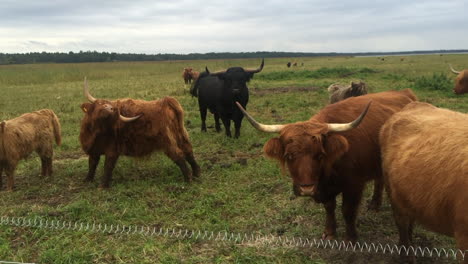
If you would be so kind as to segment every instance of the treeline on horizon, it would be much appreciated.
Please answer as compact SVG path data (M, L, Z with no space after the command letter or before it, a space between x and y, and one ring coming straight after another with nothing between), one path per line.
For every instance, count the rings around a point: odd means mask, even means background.
M189 60L229 59L256 58L283 58L329 56L376 56L395 55L447 53L463 53L468 51L468 50L441 50L419 51L385 52L340 53L333 52L327 53L282 52L269 52L265 51L253 52L224 52L177 54L146 54L124 53L88 51L73 52L71 51L67 53L61 52L41 52L19 53L0 53L0 65L15 64L52 63L73 63L96 62L138 61L166 61Z

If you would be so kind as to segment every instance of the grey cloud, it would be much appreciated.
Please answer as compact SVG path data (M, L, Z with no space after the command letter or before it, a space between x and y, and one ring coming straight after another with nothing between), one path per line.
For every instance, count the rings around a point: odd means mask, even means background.
M147 53L164 52L186 53L193 52L275 50L290 51L367 51L387 49L432 49L465 48L468 43L463 30L468 21L465 13L463 0L441 1L424 0L406 1L357 0L353 1L303 0L282 1L268 0L257 2L239 0L227 2L219 1L193 1L189 0L163 1L136 0L132 1L94 1L88 0L76 1L50 1L0 0L2 5L0 12L0 52L35 51L104 50L122 52L143 52ZM459 46L455 48L455 39Z

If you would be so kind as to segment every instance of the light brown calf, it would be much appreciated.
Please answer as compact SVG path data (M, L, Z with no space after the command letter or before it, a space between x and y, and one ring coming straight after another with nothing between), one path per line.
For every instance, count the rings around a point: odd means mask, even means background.
M57 117L53 111L48 109L45 109L24 114L19 117L6 121L0 122L0 187L1 185L1 176L4 169L7 176L7 190L13 190L14 182L14 171L19 161L29 156L33 151L37 152L41 159L42 167L41 176L48 176L52 174L53 141L55 141L57 145L61 145L61 129L59 121Z

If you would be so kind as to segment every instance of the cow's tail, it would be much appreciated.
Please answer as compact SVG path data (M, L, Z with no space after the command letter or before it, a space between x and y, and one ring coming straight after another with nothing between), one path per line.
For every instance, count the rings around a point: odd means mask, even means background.
M177 129L178 133L176 132L178 134L182 133L182 135L183 139L188 141L188 134L185 128L184 123L184 111L182 107L178 101L175 98L171 97L165 97L164 100L167 105L172 109L176 117Z
M0 124L0 134L3 136L5 128L6 122L4 121L3 120Z
M55 141L57 145L61 145L61 126L58 118L53 111L51 111L52 119L53 130Z

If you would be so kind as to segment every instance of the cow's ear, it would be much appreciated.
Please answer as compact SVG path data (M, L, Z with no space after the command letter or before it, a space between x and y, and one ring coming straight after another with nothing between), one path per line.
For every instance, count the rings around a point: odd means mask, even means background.
M324 142L324 148L326 157L329 162L332 163L339 159L342 155L348 151L349 147L348 140L347 142L346 138L338 134L328 134L325 139Z
M265 145L263 149L267 157L279 160L280 161L284 160L283 159L284 153L284 148L278 137L277 137L270 139Z
M88 103L83 103L81 106L82 111L85 113L90 113L92 112L94 108L94 104Z

